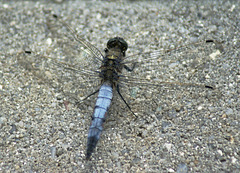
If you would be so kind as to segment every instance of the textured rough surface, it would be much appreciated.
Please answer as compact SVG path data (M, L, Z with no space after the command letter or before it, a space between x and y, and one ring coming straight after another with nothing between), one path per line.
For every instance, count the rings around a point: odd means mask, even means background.
M183 1L164 2L136 1L104 2L46 1L12 1L8 2L2 1L0 5L0 33L1 37L0 48L0 172L169 172L240 172L240 139L239 135L240 127L239 121L240 117L240 89L239 85L240 77L239 10L240 4L236 1L202 1L197 2ZM51 86L42 77L55 81L55 77L52 71L46 71L43 76L32 68L32 64L38 65L38 62L24 63L24 58L21 54L22 50L34 51L40 56L61 56L61 52L54 46L55 42L50 37L46 18L48 11L53 11L94 45L103 50L108 39L117 36L123 37L129 43L129 54L145 51L170 48L204 39L215 39L222 44L207 56L201 53L206 51L208 47L198 48L197 57L184 57L179 61L168 56L166 61L162 62L163 71L155 71L149 67L151 73L146 76L156 74L164 78L176 79L184 82L184 78L191 78L192 74L197 82L204 82L212 84L217 88L214 92L196 88L176 87L159 91L160 95L153 95L149 92L145 93L146 100L141 100L136 95L136 101L132 103L134 112L140 111L136 120L128 110L113 104L108 118L104 127L103 133L91 160L86 163L85 156L88 130L95 102L94 98L90 99L78 106L64 97L61 91L56 89L61 83L54 82ZM139 91L139 87L133 90L133 98ZM149 104L151 100L155 100L155 104ZM63 83L65 90L69 86Z

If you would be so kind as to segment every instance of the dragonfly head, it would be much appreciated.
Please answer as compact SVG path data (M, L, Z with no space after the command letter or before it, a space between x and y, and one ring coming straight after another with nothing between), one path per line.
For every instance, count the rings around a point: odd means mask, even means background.
M113 37L115 38L111 38L107 43L107 47L108 49L115 48L119 48L124 54L125 56L125 51L127 50L128 46L127 42L122 38L120 37Z

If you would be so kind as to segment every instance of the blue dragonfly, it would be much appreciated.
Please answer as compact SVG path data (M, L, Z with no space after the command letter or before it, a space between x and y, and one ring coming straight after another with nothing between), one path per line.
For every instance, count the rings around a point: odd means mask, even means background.
M142 92L143 94L151 88L156 89L153 91L159 91L163 85L171 86L194 87L201 88L204 90L212 90L215 88L203 83L189 82L181 82L162 80L159 72L161 71L162 60L175 56L179 52L187 51L189 52L188 56L193 55L195 51L188 51L193 49L197 46L201 47L210 44L211 46L206 46L209 48L214 44L214 40L209 40L193 43L164 51L158 50L146 52L142 52L128 56L125 55L128 48L127 42L121 37L114 37L108 40L107 45L103 53L92 44L82 37L78 35L76 31L71 28L62 18L52 14L49 19L47 25L52 36L56 36L56 40L62 40L57 43L59 46L59 56L54 58L44 56L44 58L51 62L49 66L53 65L54 66L60 67L58 71L60 81L65 78L69 79L67 83L69 87L65 87L63 92L64 92L79 100L78 97L82 97L81 102L86 100L98 93L94 110L92 116L92 121L89 129L87 143L86 159L89 160L100 138L103 129L103 125L109 110L113 98L113 94L115 91L132 115L136 116L136 112L132 110L131 106L126 98L129 94L134 95L131 89L137 86L142 86ZM64 28L68 31L66 36L58 31L58 27ZM78 92L78 88L87 88L89 93ZM75 80L81 81L76 85L72 84ZM30 51L25 51L26 53L30 53ZM44 66L48 66L46 62ZM40 64L38 68L42 68ZM127 87L129 90L126 92Z

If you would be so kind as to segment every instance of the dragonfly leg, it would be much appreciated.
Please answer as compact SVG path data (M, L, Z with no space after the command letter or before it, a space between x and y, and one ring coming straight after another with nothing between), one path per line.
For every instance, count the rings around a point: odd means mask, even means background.
M120 92L119 85L117 85L116 89L119 95L128 108L135 117L136 117L136 114L132 111L130 106L129 105L123 97L121 93Z
M137 63L136 62L132 64L134 65L131 67L131 68L125 65L124 66L124 67L127 71L132 72L136 66Z
M87 99L93 95L94 95L99 92L99 89L90 94L81 101L83 101Z
M99 89L90 94L88 96L81 100L80 101L76 98L75 98L77 106L78 105L79 105L84 101L93 95L94 95L99 92Z

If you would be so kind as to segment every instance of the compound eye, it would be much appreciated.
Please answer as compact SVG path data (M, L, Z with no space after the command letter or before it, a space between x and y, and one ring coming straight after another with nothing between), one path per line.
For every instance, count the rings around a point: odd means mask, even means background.
M128 48L124 46L123 48L122 46L122 50L125 52L127 49Z
M128 45L124 39L120 37L116 37L111 39L110 39L107 44L107 48L110 49L116 47L120 48L123 52L127 50L128 46Z

